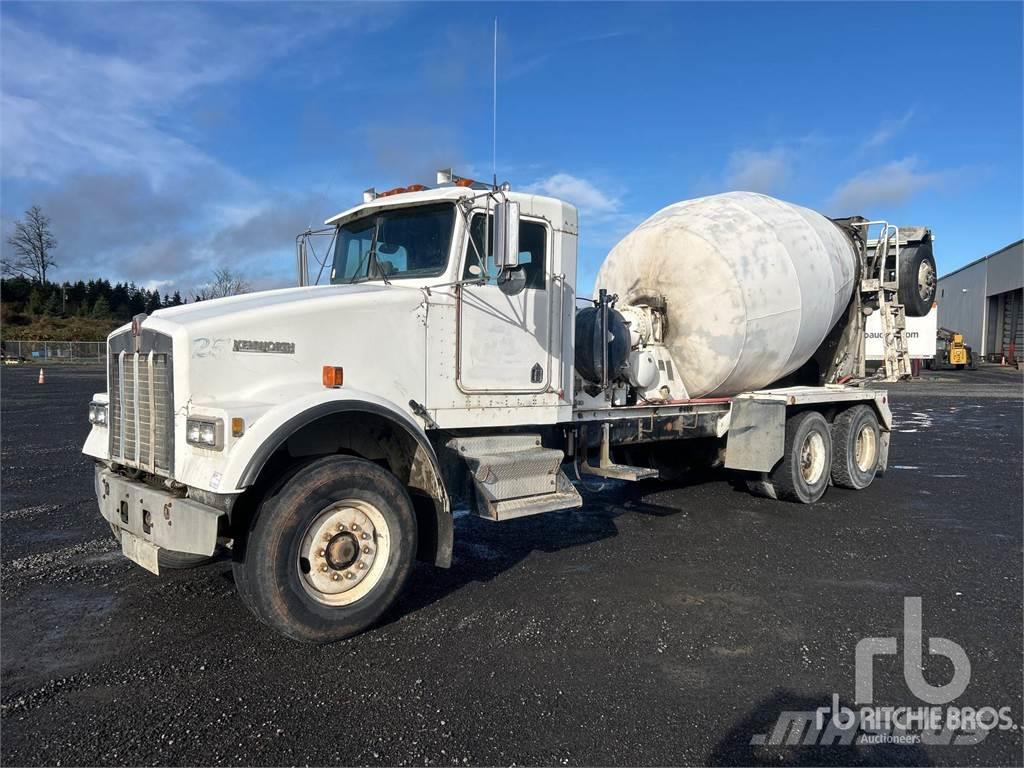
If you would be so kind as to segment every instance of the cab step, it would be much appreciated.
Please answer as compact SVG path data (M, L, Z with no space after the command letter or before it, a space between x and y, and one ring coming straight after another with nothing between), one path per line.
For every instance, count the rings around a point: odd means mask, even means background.
M475 511L478 515L493 520L503 520L562 509L582 506L581 498L561 469L564 453L556 449L543 448L539 435L529 434L515 435L493 435L458 438L450 440L447 446L456 452L465 460L473 478L477 502Z
M543 513L581 507L583 502L582 498L566 475L560 469L556 477L557 489L553 492L501 500L489 500L478 493L475 512L478 516L495 521L501 521Z
M632 482L636 482L641 480L657 478L659 474L658 470L650 468L618 464L611 461L610 454L610 434L609 425L606 421L602 426L602 435L599 450L599 464L595 466L590 464L586 457L582 457L578 465L581 474L589 475Z

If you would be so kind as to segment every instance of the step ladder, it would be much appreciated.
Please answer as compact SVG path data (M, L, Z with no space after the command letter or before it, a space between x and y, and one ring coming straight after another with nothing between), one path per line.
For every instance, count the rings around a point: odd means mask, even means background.
M474 511L479 516L496 521L582 506L582 498L561 469L564 458L564 451L542 447L540 436L535 434L518 434L514 435L491 435L455 438L446 443L448 448L458 453L466 462L474 481L476 502Z
M898 293L900 237L898 227L883 221L865 221L858 223L864 230L860 292L863 297L874 296L877 302L882 324L884 355L884 381L893 382L911 377L912 373L911 362L906 334L906 320L905 307L899 302ZM872 225L882 225L873 254L867 254L867 228ZM889 279L886 267L891 249L894 260L893 279Z

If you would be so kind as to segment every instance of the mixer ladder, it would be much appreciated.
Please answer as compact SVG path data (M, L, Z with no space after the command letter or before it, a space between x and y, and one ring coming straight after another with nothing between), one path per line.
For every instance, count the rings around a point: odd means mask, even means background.
M911 364L906 335L906 320L905 309L902 304L888 301L886 297L880 295L879 308L881 315L884 346L886 381L895 381L910 377L912 373Z
M911 362L906 334L906 315L904 305L899 302L898 293L899 261L899 228L884 221L863 221L856 224L864 228L860 292L862 296L873 296L881 316L884 353L884 380L892 382L912 376ZM882 226L873 252L867 252L867 227L878 224ZM891 251L893 256L893 265L891 269L886 269Z

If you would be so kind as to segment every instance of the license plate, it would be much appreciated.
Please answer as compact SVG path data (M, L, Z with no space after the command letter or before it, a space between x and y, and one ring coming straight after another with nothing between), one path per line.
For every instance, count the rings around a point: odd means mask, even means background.
M122 529L121 534L122 552L127 558L154 574L159 575L158 554L158 547Z

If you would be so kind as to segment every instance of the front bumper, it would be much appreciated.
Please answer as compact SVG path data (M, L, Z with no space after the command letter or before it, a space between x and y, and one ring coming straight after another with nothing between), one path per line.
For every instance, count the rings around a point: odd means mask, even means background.
M113 526L163 549L209 556L213 554L217 543L218 519L224 512L189 499L178 497L143 483L129 480L98 464L95 471L96 494L102 516Z

